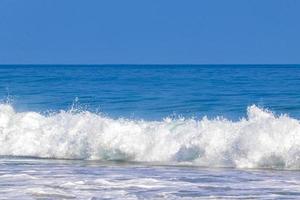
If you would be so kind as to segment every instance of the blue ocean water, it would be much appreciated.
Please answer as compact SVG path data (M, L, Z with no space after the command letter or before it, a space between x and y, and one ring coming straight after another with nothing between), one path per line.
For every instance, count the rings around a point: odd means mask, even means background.
M179 115L187 117L222 116L237 119L245 115L247 106L254 104L260 107L266 108L279 113L286 113L296 117L300 117L300 66L294 65L232 65L203 65L199 66L195 65L124 65L104 66L83 65L77 66L68 65L18 66L0 66L0 96L4 101L9 95L15 108L21 111L35 111L42 112L52 110L69 109L75 100L78 100L80 105L94 111L100 111L112 117L128 117L148 119L160 119L173 115Z
M5 66L1 65L0 70L0 166L0 198L7 199L205 199L297 199L300 195L300 66L294 65L178 65L117 65L105 66L29 65L23 66L13 65Z

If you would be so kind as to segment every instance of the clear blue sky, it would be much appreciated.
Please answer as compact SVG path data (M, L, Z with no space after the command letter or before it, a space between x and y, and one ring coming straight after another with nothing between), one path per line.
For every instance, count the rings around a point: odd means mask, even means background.
M21 64L38 63L48 64L55 63L68 64L117 64L121 63L150 64L160 63L165 64L171 63L180 64L186 63L195 64L244 63L248 64L261 63L286 63L293 64L300 63L300 0L168 0L74 0L0 0L0 64L17 63Z

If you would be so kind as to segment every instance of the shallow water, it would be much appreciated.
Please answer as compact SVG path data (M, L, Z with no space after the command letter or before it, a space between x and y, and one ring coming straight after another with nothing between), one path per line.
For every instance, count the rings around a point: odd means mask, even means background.
M226 168L207 168L168 166L132 163L104 162L90 161L46 160L34 159L30 158L24 159L9 158L3 159L0 159L0 190L1 196L10 199L124 199L219 199L251 199L255 198L270 199L296 199L300 194L300 175L298 171L254 170L242 170Z

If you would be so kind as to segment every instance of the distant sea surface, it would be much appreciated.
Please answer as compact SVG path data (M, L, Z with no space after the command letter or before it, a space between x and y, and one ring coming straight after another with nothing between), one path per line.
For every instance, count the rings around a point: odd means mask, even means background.
M0 65L0 199L202 199L237 199L241 198L282 199L300 199L300 65Z
M206 116L214 117L219 116L224 116L234 119L245 116L247 106L256 105L280 113L287 113L296 117L300 117L300 65L276 66L268 65L252 66L242 65L214 66L180 65L170 66L152 65L146 65L84 66L69 66L65 65L59 66L37 66L0 66L0 96L4 101L9 95L12 99L14 106L21 111L33 111L42 112L52 110L69 109L73 102L77 99L82 106L86 106L92 110L97 110L112 117L122 117L150 119L160 119L174 114L187 117Z

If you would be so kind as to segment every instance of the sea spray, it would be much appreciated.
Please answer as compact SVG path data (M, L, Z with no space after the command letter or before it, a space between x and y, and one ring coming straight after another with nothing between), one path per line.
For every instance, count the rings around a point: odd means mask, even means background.
M87 111L78 112L68 111L63 111L49 115L43 115L36 112L16 112L10 104L0 104L0 156L27 156L44 158L69 159L103 160L147 162L158 162L166 164L187 164L199 166L220 167L255 168L267 168L300 169L300 125L298 120L285 115L276 116L272 112L253 106L247 108L247 117L235 122L221 117L213 119L204 118L200 120L192 119L173 119L167 118L161 121L151 121L124 119L114 119Z

